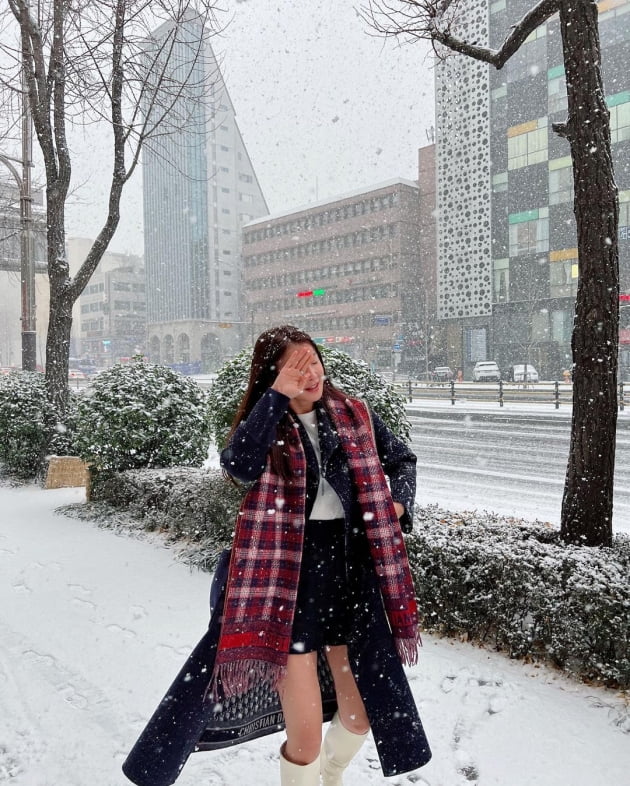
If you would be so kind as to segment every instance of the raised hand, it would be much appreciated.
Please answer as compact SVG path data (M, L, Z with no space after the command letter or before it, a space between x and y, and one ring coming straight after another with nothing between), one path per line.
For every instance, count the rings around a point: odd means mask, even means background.
M309 377L309 370L313 359L314 351L309 345L299 346L299 347L291 353L287 359L280 361L281 365L279 373L271 387L275 390L283 394L292 399L302 394Z

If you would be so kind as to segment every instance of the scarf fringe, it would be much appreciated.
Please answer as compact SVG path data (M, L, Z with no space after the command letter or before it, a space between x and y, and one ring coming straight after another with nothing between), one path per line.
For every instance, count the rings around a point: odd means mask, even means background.
M286 674L286 666L256 659L242 659L217 665L205 694L205 699L219 703L224 700L247 693L262 682L267 683L272 689L277 691L279 683Z
M420 632L418 628L415 636L411 638L406 638L396 637L394 639L397 652L403 665L410 666L415 666L418 662L418 649L422 644Z

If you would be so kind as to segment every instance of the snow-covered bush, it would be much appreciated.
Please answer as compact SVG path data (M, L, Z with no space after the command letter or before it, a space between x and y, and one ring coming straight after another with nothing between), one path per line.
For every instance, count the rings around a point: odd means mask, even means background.
M15 371L5 375L0 375L0 459L9 473L24 478L34 478L44 470L45 453L67 456L73 452L79 394L69 390L65 423L55 422L52 408L47 398L44 375L37 372ZM47 428L51 428L51 436L47 443Z
M16 371L5 375L0 375L0 458L9 472L21 477L35 477L39 471L46 438L46 421L51 409L47 399L43 375L39 373Z
M323 346L321 350L327 372L332 382L349 395L364 398L394 433L408 442L410 438L410 425L405 412L404 400L398 392L370 370L365 362L353 359L343 351ZM211 431L216 445L220 448L224 446L236 411L247 387L252 353L252 349L244 349L220 369L209 395L209 415Z
M125 509L126 513L143 522L143 528L150 531L159 530L166 532L171 539L183 541L186 561L209 571L213 568L222 549L230 545L236 516L243 493L223 477L220 470L205 470L189 467L174 467L162 469L132 470L97 476L91 494L91 501L104 501L115 507Z
M416 586L419 605L425 629L487 642L515 657L538 657L551 660L567 671L588 679L595 679L624 687L630 686L630 588L630 538L617 536L613 547L599 549L567 546L559 542L557 530L541 524L533 524L486 514L453 514L430 507L417 512L415 530L406 542Z
M151 364L135 357L129 364L115 366L99 374L79 403L76 444L79 455L93 466L96 472L121 470L142 467L164 467L176 465L200 465L207 453L208 431L206 395L195 382L166 367Z

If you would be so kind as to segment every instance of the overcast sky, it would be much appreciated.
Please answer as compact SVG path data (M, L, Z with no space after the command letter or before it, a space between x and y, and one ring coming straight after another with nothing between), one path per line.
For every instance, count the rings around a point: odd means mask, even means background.
M395 177L417 179L417 149L427 143L427 131L434 124L433 73L425 44L403 45L371 35L364 21L359 18L353 3L345 0L312 0L300 3L293 0L229 0L227 12L218 18L227 27L213 42L236 113L236 117L271 212L283 211ZM107 174L110 167L100 143L85 139L74 139L75 148L84 154L74 172L86 182L77 195L77 203L68 210L68 235L94 236L102 224ZM139 171L124 197L122 221L110 249L142 254L141 178Z

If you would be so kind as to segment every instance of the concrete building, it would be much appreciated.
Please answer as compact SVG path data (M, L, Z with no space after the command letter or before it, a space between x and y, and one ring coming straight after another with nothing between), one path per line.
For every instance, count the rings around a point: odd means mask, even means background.
M79 344L74 349L81 364L103 368L128 359L134 355L146 353L146 301L143 259L137 256L107 252L74 307L79 311L79 317L73 320L73 325L79 328ZM76 238L68 241L70 259L78 254L85 259L83 244L91 245L91 241Z
M418 312L417 290L421 288L422 270L419 227L420 217L419 187L415 182L395 179L335 198L250 222L243 228L244 280L247 318L250 322L252 339L263 330L276 324L291 323L305 330L319 343L340 345L353 356L364 359L375 368L396 370L404 363L421 363L419 351L404 358L408 337L413 332L417 339L422 319Z
M203 56L194 66L207 72L196 78L194 85L178 99L174 114L187 120L177 132L146 143L143 156L144 226L147 295L148 351L152 361L169 364L188 363L195 370L213 370L242 346L241 226L255 218L269 212L238 127L234 108L209 43ZM176 64L192 63L200 31L191 20L188 40L177 42ZM212 95L200 96L193 93L210 74L213 78ZM173 25L166 23L153 33L158 44L169 35Z
M559 26L556 15L534 33L501 71L463 56L450 56L436 67L436 99L438 194L438 314L447 327L448 364L464 367L467 379L476 360L495 359L505 374L512 364L528 361L536 366L543 377L558 378L571 363L570 341L578 273L571 162L568 143L552 131L552 123L566 118L566 92ZM611 118L613 153L620 196L620 266L622 291L630 294L630 95L627 78L630 67L630 0L603 0L599 4L604 85ZM482 45L498 47L509 29L532 5L531 0L475 0L467 5L460 19L462 34ZM630 308L622 312L622 341L630 324Z

